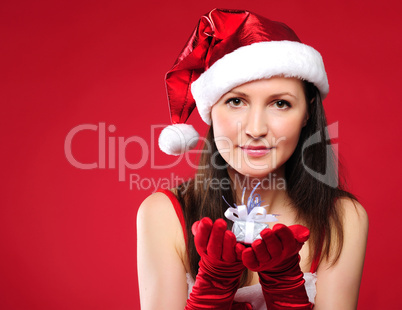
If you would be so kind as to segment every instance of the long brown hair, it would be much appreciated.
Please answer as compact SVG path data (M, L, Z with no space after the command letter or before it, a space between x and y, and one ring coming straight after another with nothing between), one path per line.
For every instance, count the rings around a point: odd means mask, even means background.
M296 209L298 218L304 221L310 230L310 253L314 253L309 259L329 257L331 250L335 252L333 263L338 260L343 244L343 230L340 211L335 207L337 199L341 197L356 198L344 189L344 182L338 182L339 175L334 154L330 142L326 140L327 121L319 92L315 86L308 82L304 82L304 89L309 112L309 118L306 125L302 129L297 147L285 165L285 176L287 193ZM212 125L209 130L199 164L199 169L193 179L178 186L177 191L177 196L182 207L186 223L187 237L187 247L190 265L190 272L194 279L198 271L198 265L200 258L195 248L191 227L194 222L204 217L209 217L213 220L224 218L228 223L229 229L233 223L224 217L224 212L228 207L222 198L222 195L231 206L235 201L234 185L230 179L226 168L227 164L220 155L214 142ZM308 138L319 133L321 136L321 140L303 150L303 145ZM306 170L305 165L314 171L325 175L325 181L319 180ZM227 180L219 186L213 185L214 180ZM246 274L242 282L246 281ZM332 184L338 184L335 188Z

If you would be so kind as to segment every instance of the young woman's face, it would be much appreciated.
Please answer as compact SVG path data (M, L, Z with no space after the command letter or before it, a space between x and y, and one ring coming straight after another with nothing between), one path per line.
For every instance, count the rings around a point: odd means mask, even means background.
M295 78L273 77L273 78L254 81L236 87L224 95L220 99L213 107L211 113L215 142L219 152L228 164L239 173L246 176L262 178L282 167L293 153L297 145L302 127L306 124L308 117L307 105L302 81Z

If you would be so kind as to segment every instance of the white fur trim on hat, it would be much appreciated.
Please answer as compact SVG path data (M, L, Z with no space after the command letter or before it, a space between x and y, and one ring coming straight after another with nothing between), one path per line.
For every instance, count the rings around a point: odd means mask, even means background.
M226 93L235 87L251 81L280 75L286 77L296 77L313 83L320 91L322 98L325 98L329 91L329 87L324 65L320 53L310 46L294 41L271 41L269 42L260 42L241 47L219 59L191 85L191 91L201 117L207 124L211 124L210 112L213 105Z
M160 149L165 153L169 155L180 155L191 149L195 147L198 141L199 137L198 132L194 129L192 125L186 124L176 124L167 126L163 129L159 137L158 142Z

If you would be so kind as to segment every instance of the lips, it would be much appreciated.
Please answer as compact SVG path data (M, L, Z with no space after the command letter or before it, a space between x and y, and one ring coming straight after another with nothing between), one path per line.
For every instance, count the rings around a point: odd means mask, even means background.
M245 146L240 146L243 152L250 156L255 157L261 157L266 155L275 147L259 146L254 146L249 145Z
M272 149L272 147L268 147L264 145L265 146L257 146L245 145L247 146L242 146L240 147L244 150L263 150Z

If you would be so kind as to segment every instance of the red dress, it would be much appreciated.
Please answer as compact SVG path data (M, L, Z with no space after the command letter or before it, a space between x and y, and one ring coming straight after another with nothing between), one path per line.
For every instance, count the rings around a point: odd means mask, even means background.
M235 296L234 301L239 302L246 302L251 304L254 310L267 310L260 283L255 285L247 286L239 288ZM310 302L314 303L315 298L316 294L316 281L317 277L316 273L318 266L319 261L319 257L312 262L311 268L309 273L304 273L305 285L308 297ZM164 189L160 189L156 192L161 192L168 196L175 210L182 227L185 239L187 239L186 228L184 217L181 206L177 198L170 190ZM195 281L188 272L187 274L188 296L189 296Z

